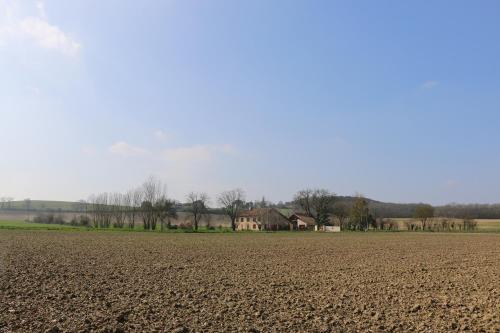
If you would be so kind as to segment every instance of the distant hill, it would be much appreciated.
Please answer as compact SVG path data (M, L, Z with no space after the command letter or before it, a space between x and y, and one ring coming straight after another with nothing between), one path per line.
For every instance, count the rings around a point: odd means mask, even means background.
M31 200L29 203L29 210L32 212L57 212L72 213L85 212L85 203L81 202L60 201L38 200ZM12 211L16 212L20 211L25 212L27 209L27 204L24 200L22 201L0 202L0 211ZM179 203L177 206L177 211L183 212L187 210L188 204ZM211 213L216 214L223 213L222 209L214 208L210 209Z
M81 203L77 202L59 201L35 200L31 200L29 204L29 209L32 211L50 211L71 212L75 212L84 211L84 207ZM0 203L0 209L5 210L22 211L26 211L27 207L27 203L23 200L24 201L15 201Z
M365 198L369 205L370 211L374 216L378 216L390 218L406 218L413 217L415 209L420 204L414 203L386 203L374 200L369 198ZM348 196L338 196L336 202L339 203L344 203L348 206L352 205L356 199L356 197ZM286 202L277 206L280 208L294 207L292 202ZM499 214L500 216L500 209Z
M460 218L468 217L478 219L500 219L500 204L448 204L450 205L435 206L435 216L442 216ZM368 202L370 210L370 213L376 217L395 218L413 218L416 207L422 203L388 203L366 198ZM351 196L337 196L337 202L342 202L349 206L352 205L356 198ZM281 205L280 207L292 207L292 202L288 202Z
M459 217L467 217L479 219L500 219L500 204L452 204L448 205L440 206L435 207L435 216ZM413 217L415 209L420 204L416 203L387 203L367 198L371 213L376 217L399 218L408 218ZM79 202L36 200L31 200L30 205L30 211L35 212L84 212L85 208L84 204ZM26 201L12 201L9 203L0 203L0 211L26 211ZM348 196L339 196L336 201L351 205L356 198ZM289 202L274 205L278 208L283 209L289 209L293 208L293 204ZM178 211L186 211L187 207L186 204L178 204ZM222 214L222 209L211 209L211 213L216 214Z
M449 205L435 206L435 216L442 216L460 218L468 217L478 219L500 219L500 204L447 204ZM382 202L371 199L367 199L370 208L370 212L375 216L379 217L396 218L413 218L416 207L422 203L390 203ZM350 205L356 199L353 197L339 197L339 201L343 201Z

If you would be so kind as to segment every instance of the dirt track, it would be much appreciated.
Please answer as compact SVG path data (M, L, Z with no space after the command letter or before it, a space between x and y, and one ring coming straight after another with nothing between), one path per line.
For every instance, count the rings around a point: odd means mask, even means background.
M348 332L361 331L400 332L419 331L426 332L469 331L500 332L500 235L428 234L395 233L326 235L322 234L170 234L166 235L141 233L0 231L0 332L87 331L127 332L134 331L185 332Z

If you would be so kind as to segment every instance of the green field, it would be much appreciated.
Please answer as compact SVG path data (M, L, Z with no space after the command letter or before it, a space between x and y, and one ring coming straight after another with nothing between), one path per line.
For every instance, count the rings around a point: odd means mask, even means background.
M500 232L500 219L476 219L477 225L477 231L482 232ZM407 221L412 220L414 219L408 218L395 218L394 220L398 221L400 230L404 231L406 230L405 223Z
M0 220L0 229L10 229L33 230L109 230L130 232L131 231L144 231L140 223L139 222L133 230L126 227L120 228L96 229L92 227L88 227L54 224L45 224L22 221L22 220L10 220ZM500 232L500 219L477 219L477 232ZM202 233L209 232L213 233L226 232L231 232L230 228L226 227L220 228L216 228L213 230L208 230L204 227L200 227L198 231ZM192 230L178 229L171 229L164 232L175 233L181 233L192 232ZM400 223L400 231L405 231L403 224L406 219L397 219ZM159 232L159 225L157 230Z
M494 219L496 220L490 219L476 219L479 232L480 231L487 231L500 232L500 219Z
M70 231L74 230L85 231L85 230L90 231L116 231L129 232L134 231L139 232L143 232L144 230L140 224L136 225L136 227L132 230L126 227L122 228L114 228L112 227L104 229L97 229L92 227L74 226L70 225L52 224L46 224L29 222L18 220L0 220L0 229L32 230L59 230ZM220 228L211 229L209 230L204 227L200 227L197 232L200 233L214 233L229 232L232 230L226 227ZM170 229L163 232L174 233L188 233L193 231L189 229ZM156 232L160 232L158 225Z

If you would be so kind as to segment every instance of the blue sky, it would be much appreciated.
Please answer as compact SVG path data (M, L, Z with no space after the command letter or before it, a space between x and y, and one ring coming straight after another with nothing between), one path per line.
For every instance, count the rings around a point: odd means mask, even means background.
M126 191L153 174L167 182L169 195L181 201L189 191L206 191L213 199L219 191L239 187L246 190L248 199L290 200L296 191L305 187L323 187L342 195L360 193L379 200L397 202L500 202L500 128L500 26L498 1L214 1L122 1L64 0L26 1L0 0L0 196L39 199L77 200L100 191Z

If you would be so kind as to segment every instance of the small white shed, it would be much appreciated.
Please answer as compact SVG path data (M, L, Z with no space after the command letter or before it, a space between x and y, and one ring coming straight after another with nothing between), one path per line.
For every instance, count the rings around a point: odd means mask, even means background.
M318 228L317 224L315 227L315 231L333 232L341 232L341 230L340 226L322 226Z

